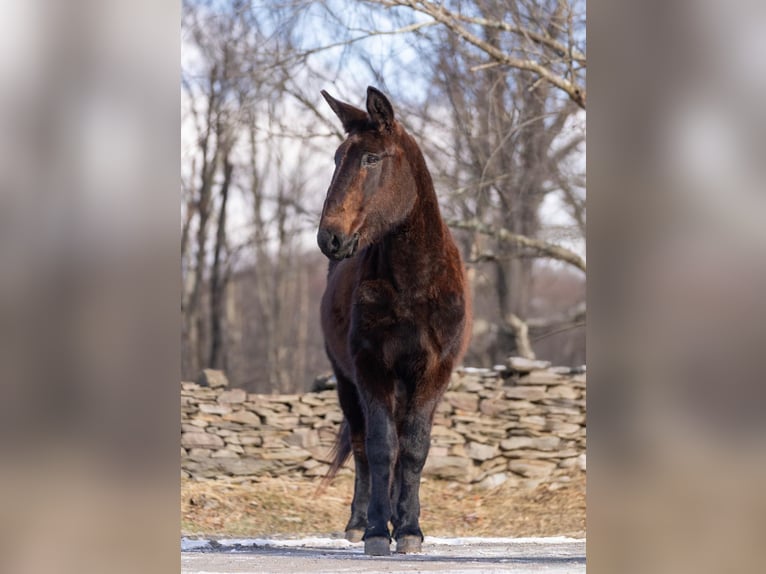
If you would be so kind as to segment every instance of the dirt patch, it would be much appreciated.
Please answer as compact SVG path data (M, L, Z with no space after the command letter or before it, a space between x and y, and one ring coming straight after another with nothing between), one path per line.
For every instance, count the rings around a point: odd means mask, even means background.
M220 481L182 481L182 534L187 536L202 535L223 535L249 537L281 535L300 536L331 533L340 534L348 518L353 488L352 478L343 476L336 478L320 496L315 493L319 482L302 479L268 478L253 483L237 484ZM421 525L425 533L432 536L488 536L497 537L558 536L585 537L585 475L568 484L555 490L543 485L532 491L519 491L508 485L487 489L441 480L425 480L421 487Z

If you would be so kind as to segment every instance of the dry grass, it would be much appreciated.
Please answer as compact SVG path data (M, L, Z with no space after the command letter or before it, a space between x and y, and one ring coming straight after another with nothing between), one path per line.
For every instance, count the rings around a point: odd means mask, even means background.
M314 493L319 482L302 479L267 478L253 484L234 484L217 481L182 481L182 531L184 535L218 535L243 536L340 534L347 520L353 487L350 476L337 477L321 496ZM563 535L581 537L585 535L585 476L555 491L543 486L533 491L516 491L508 484L489 490L438 480L425 480L421 488L421 525L426 534L437 536L546 536Z

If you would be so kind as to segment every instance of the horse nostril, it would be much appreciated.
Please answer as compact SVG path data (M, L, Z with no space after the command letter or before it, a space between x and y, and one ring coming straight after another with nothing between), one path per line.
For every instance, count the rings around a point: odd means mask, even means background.
M317 238L319 246L323 253L328 257L335 258L342 252L345 244L345 237L341 234L324 228L319 231Z

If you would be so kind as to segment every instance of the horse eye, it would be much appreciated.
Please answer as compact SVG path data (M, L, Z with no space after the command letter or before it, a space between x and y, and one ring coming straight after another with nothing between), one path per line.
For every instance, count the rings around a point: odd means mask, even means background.
M380 156L370 153L365 153L362 157L362 164L365 166L373 166L377 164L380 160Z

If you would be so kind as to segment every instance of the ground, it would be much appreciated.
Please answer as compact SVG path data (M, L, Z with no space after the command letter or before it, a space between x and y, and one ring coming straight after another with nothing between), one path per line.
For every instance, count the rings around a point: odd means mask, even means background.
M351 476L338 476L321 495L316 492L320 479L265 478L255 483L236 484L219 481L201 481L183 480L182 485L182 532L183 536L294 537L311 535L340 536L347 520L353 487ZM442 480L424 480L421 489L421 525L427 536L469 537L547 537L552 536L585 537L585 475L558 489L541 486L532 491L520 491L507 484L489 490Z
M336 574L343 573L364 574L401 573L498 574L502 573L529 574L544 572L551 574L585 574L585 540L566 538L442 538L426 537L422 553L384 557L364 556L362 544L351 544L342 539L316 538L282 540L246 539L213 541L187 540L182 541L182 573L187 574L231 574L235 573L260 574Z

